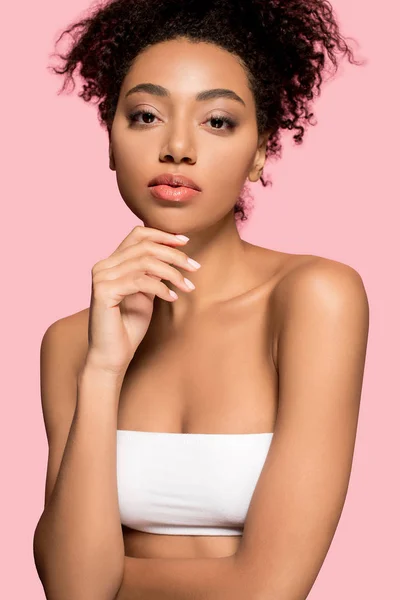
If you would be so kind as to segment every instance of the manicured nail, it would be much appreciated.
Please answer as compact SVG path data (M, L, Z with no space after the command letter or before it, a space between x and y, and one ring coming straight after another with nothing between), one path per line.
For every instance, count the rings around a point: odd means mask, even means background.
M182 241L186 241L185 242L189 241L189 237L188 237L184 235L176 235L175 237Z
M195 285L189 280L190 279L184 278L184 281L187 286L191 289L195 289Z
M198 263L198 262L191 258L189 258L188 257L187 262L196 268L200 268L201 266L202 265Z

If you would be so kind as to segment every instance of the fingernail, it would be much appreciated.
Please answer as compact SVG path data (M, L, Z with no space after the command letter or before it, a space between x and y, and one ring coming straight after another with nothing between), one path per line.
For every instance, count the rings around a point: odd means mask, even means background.
M200 268L201 266L202 265L198 263L198 262L191 258L189 258L188 257L187 262L196 268Z
M195 285L189 280L190 279L184 278L184 281L187 286L191 289L195 289Z
M189 241L189 237L188 237L184 235L177 235L174 237L178 238L178 239L186 242Z

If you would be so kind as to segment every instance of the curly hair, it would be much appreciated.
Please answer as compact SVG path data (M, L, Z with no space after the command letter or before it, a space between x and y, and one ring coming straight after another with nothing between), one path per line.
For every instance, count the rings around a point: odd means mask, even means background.
M308 105L315 95L319 95L327 55L336 73L338 66L336 54L347 55L349 62L358 65L362 64L355 59L352 51L341 34L331 4L324 0L101 0L90 7L86 17L68 27L56 41L56 46L65 34L69 34L73 41L66 54L52 53L64 61L63 67L49 67L54 74L65 75L64 83L58 94L65 91L70 81L75 85L73 74L78 64L84 83L79 95L87 102L97 98L99 123L110 133L122 83L136 56L151 45L173 39L184 38L193 42L211 42L232 53L237 57L245 70L255 102L258 134L270 131L265 154L272 158L281 158L281 133L283 129L297 130L293 137L297 145L302 143L305 124L315 125ZM247 219L244 191L249 194L245 185L234 207L235 218ZM261 175L261 182L264 187L272 183Z

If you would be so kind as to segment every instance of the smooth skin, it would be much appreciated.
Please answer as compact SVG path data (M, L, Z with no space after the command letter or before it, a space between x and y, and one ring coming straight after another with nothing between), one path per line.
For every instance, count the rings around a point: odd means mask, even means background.
M180 296L174 304L155 300L152 329L156 334L151 347L151 330L147 340L148 354L153 353L161 330L168 332L171 340L190 323L193 333L187 344L196 348L196 335L204 336L209 317L205 322L198 317L208 307L210 316L215 314L214 305L233 299L267 282L267 290L271 290L269 270L277 268L279 253L266 254L266 250L246 243L239 236L233 214L233 207L247 177L252 181L257 181L265 161L267 134L258 139L254 101L243 66L232 54L211 44L194 44L184 40L175 40L150 47L137 58L122 86L111 133L110 150L110 168L115 170L120 193L130 210L141 219L146 226L187 235L190 239L182 250L202 265L199 271L184 275L195 284L196 290L186 294L170 281L168 286ZM167 387L162 386L156 395L165 402L165 390L169 388L170 406L177 406L178 414L169 422L154 423L154 418L138 423L140 412L139 397L148 398L146 391L133 393L134 369L129 373L126 387L132 390L127 398L121 393L121 429L168 431L182 431L182 415L190 410L188 403L198 406L202 395L193 391L205 376L197 375L194 358L186 371L191 376L184 399L176 387L182 387L182 358L188 354L181 343L171 372L170 360L157 360L157 381L162 381L162 373L175 373ZM146 556L186 556L231 554L238 548L238 536L168 536L129 531L125 529L126 548L131 553ZM203 190L193 201L166 206L153 199L147 187L150 179L163 172L179 172L192 178ZM200 91L222 88L233 90L244 103L224 97L198 102L195 98ZM227 394L234 403L234 390L217 393L219 377L204 366L204 357L198 357L196 362L206 373L206 381L214 384L213 402ZM168 89L170 96L159 96L144 92L127 93L141 83L153 83ZM226 116L238 123L233 131L211 118ZM212 427L217 433L227 431L223 421L194 429L206 432ZM128 116L139 110L151 111L155 117L137 115L131 123ZM154 376L156 366L153 361L148 370L150 378ZM224 339L224 331L218 333L214 328L213 338ZM271 417L265 428L258 431L272 431ZM224 381L221 386L233 387L233 382ZM265 293L259 292L261 302L266 303ZM130 417L123 420L122 415L127 409ZM241 431L239 420L236 424L237 433ZM233 322L242 317L232 314ZM286 254L281 254L282 268Z
M360 275L349 265L311 255L293 255L249 244L239 237L232 209L246 179L256 182L264 166L267 134L258 139L254 102L242 65L232 54L211 44L174 40L150 47L137 58L123 82L110 139L110 168L115 170L120 193L128 208L143 221L144 226L189 236L190 241L179 249L202 265L195 273L180 272L197 286L193 292L167 281L180 298L170 303L156 296L150 326L125 374L119 401L117 429L191 433L253 433L274 431L274 438L250 506L243 536L175 536L147 534L122 527L126 557L151 558L208 558L236 557L241 580L230 577L249 598L305 599L322 565L337 526L346 495L354 449L368 333L368 302ZM218 576L218 562L196 563L186 570L178 560L169 562L167 569L137 573L142 585L140 599L152 598L158 588L165 598L212 598L212 578ZM57 322L59 337L64 334L63 356L69 359L69 368L65 370L66 386L72 391L86 356L89 308ZM164 172L181 173L193 179L203 190L194 200L169 207L152 198L147 186L150 179ZM44 401L46 428L59 431L58 455L47 468L46 497L51 494L74 410L74 394L55 407ZM245 104L226 97L199 101L194 98L201 91L218 88L233 90ZM125 96L129 90L142 83L151 83L169 90L169 97L142 91ZM118 599L133 598L128 568ZM226 115L238 122L234 130L219 129L219 116ZM130 122L129 115L140 109L154 113L154 117L137 116L140 124ZM172 577L175 587L167 594Z
M248 247L239 236L233 215L233 207L247 177L252 181L257 180L264 165L268 133L258 138L256 124L254 99L248 85L244 69L232 54L211 44L198 44L175 40L153 46L139 55L123 83L111 132L110 151L110 168L115 170L120 193L129 209L142 220L144 225L169 232L186 234L191 238L184 250L203 267L189 278L197 286L194 294L180 294L180 300L172 305L163 303L159 308L169 324L179 327L188 316L191 322L198 311L216 301L231 298L252 285L246 251ZM167 207L153 198L148 189L150 179L164 172L181 173L193 179L203 190L193 201L173 204ZM197 102L194 97L202 90L225 88L233 91L246 103L223 97ZM171 97L162 97L145 92L127 93L140 83L152 83L167 88ZM234 130L229 130L226 125L211 118L225 115L239 123ZM152 111L154 117L137 116L131 124L128 116L138 110ZM179 294L181 290L170 287Z

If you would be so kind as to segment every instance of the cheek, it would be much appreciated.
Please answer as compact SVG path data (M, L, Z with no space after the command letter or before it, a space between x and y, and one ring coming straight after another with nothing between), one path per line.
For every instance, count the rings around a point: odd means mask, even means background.
M149 140L146 140L146 136L140 136L140 141L136 133L130 129L125 117L123 114L117 114L115 118L111 134L111 138L117 171L121 172L121 175L133 175L136 170L133 165L141 165L147 154Z
M234 193L239 193L248 174L254 158L254 153L252 150L252 143L247 140L235 140L225 140L225 144L214 145L212 150L208 149L207 153L204 153L204 157L199 157L199 161L202 166L201 171L207 174L206 177L207 183L212 185L217 188L227 188Z
M132 166L141 162L146 154L144 151L143 144L138 144L134 137L127 134L118 138L113 142L113 146L116 165L118 169L126 171L127 170L132 170Z
M151 147L147 148L145 139L140 145L133 137L126 136L120 138L113 143L113 147L118 185L120 190L123 195L131 195L133 190L139 190L148 184L149 179L154 175L154 148L152 154Z

